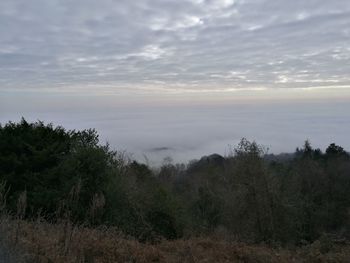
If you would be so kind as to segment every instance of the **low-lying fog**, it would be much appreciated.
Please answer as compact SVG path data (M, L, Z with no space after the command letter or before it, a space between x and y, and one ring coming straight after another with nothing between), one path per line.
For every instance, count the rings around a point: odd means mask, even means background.
M298 146L302 145L305 139L310 139L313 146L323 149L330 143L334 142L343 146L346 150L350 150L350 104L345 102L312 102L302 101L291 103L286 102L242 103L205 103L193 105L189 103L179 105L175 103L171 105L160 104L156 106L133 103L109 103L105 104L88 99L79 102L74 107L74 99L68 100L51 98L47 100L26 105L26 100L2 100L0 108L0 120L2 124L8 121L19 121L22 116L31 121L39 119L72 129L96 128L100 135L101 143L109 142L113 149L126 150L132 154L134 158L144 161L146 155L151 164L160 164L165 157L171 157L175 162L196 159L206 154L217 153L224 155L229 153L230 145L234 145L243 137L253 140L268 147L272 153L291 152Z

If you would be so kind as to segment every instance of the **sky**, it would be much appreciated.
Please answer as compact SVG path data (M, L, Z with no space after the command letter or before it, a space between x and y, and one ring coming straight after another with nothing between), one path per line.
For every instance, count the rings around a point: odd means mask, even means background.
M308 138L317 146L324 147L327 143L338 142L350 150L350 17L350 0L293 0L98 0L0 0L0 122L15 121L22 116L32 120L40 119L73 128L95 127L101 133L101 140L110 142L113 147L132 151L138 156L149 155L156 160L169 154L178 160L187 160L211 152L226 153L229 145L244 137L266 144L272 152L291 151Z

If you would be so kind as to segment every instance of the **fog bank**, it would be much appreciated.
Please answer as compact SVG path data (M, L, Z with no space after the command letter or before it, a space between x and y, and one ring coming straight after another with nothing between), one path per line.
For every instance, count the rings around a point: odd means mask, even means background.
M338 101L260 102L253 102L199 103L191 105L191 103L166 105L157 103L157 107L151 104L131 103L127 104L119 103L107 103L103 104L103 100L88 98L75 100L70 97L47 97L43 100L38 98L29 104L9 96L5 101L4 96L0 108L0 122L19 121L22 116L31 121L40 120L63 126L68 129L75 129L96 128L100 135L101 143L109 142L113 149L125 150L133 154L134 158L144 161L146 156L152 164L159 164L166 157L172 157L174 161L187 161L210 153L229 154L230 145L234 145L243 137L256 141L269 148L269 152L276 153L294 151L296 147L302 145L304 140L310 139L313 146L323 149L330 143L334 142L350 150L350 105L345 101Z

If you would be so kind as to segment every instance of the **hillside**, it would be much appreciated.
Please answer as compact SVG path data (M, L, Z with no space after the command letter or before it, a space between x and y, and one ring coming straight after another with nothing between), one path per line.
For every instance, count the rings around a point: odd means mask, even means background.
M331 143L325 151L314 149L308 141L293 153L276 156L267 155L263 146L244 139L232 149L232 154L224 157L216 154L212 154L186 164L174 164L167 159L161 167L153 168L131 159L127 154L110 149L109 145L101 145L96 131L92 129L80 131L68 130L41 122L29 123L23 119L18 123L8 123L0 127L0 207L3 243L0 253L5 255L12 250L14 255L25 256L25 262L151 262L292 262L345 262L349 255L350 225L350 156L341 146Z

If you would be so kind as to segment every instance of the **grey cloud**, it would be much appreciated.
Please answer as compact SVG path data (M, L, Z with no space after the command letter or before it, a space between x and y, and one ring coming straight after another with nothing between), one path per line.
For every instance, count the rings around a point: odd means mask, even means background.
M270 146L273 152L290 151L308 137L319 146L335 141L348 149L349 115L350 67L350 0L323 1L319 0L149 0L0 0L0 122L19 119L22 115L32 120L41 119L63 125L68 128L85 128L96 127L104 140L109 140L113 146L130 150L141 158L143 153L152 155L150 149L166 147L172 150L165 152L178 160L192 158L215 151L223 154L229 144L244 136ZM332 97L337 92L340 98L345 94L342 104L336 101L323 105L295 102L278 104L242 105L236 102L243 98L259 94L267 97L274 92L292 92L306 89L319 89L320 98ZM204 106L198 107L182 106L182 100L191 105L198 95L210 100L213 95L217 107ZM166 104L169 97L180 105L172 107L145 107L151 103L151 97L156 103ZM218 95L235 97L230 106L219 106L226 99ZM297 98L317 96L309 93L298 93ZM236 96L237 89L244 92ZM152 156L159 161L160 156Z
M329 85L330 79L337 78L345 85L349 85L350 49L350 35L348 30L350 25L350 2L346 0L326 1L312 0L308 1L232 0L157 0L129 1L123 0L79 1L57 0L45 1L3 0L0 4L0 67L1 89L22 88L67 88L87 85L112 86L116 92L126 86L135 91L136 87L152 83L156 86L164 86L175 89L180 85L212 85L212 87L229 86L243 89L258 85L268 88L290 88L308 85L300 81L300 71L304 71L302 78L318 85ZM228 77L233 70L243 72L239 77L235 76ZM296 86L279 81L284 77Z

